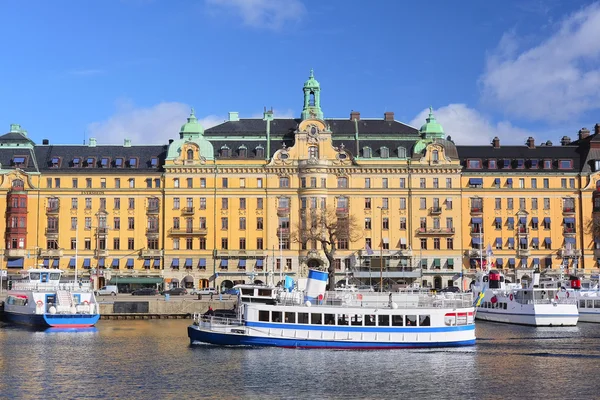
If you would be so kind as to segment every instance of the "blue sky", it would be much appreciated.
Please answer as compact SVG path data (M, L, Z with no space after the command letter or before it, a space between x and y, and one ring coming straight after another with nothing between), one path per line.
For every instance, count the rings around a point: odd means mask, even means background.
M498 135L503 143L523 144L529 135L556 143L565 134L575 139L578 129L600 123L600 4L583 0L452 1L256 0L136 0L38 1L0 2L0 47L5 58L0 65L0 126L7 132L10 123L20 123L36 143L47 137L53 143L82 143L85 137L97 137L99 143L121 143L126 136L135 144L164 142L176 136L192 105L207 128L225 119L229 111L239 111L242 118L262 115L263 106L273 107L277 117L299 117L302 105L302 85L312 67L321 85L324 116L348 118L351 110L359 110L362 117L381 118L385 111L394 111L396 119L420 127L430 104L447 132L459 144L485 144Z

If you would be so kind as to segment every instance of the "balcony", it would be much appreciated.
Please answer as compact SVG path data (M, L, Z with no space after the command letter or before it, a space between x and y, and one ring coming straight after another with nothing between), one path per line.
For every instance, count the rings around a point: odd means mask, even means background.
M158 205L154 206L148 206L146 210L146 214L150 215L154 215L159 214L159 209Z
M422 269L415 267L404 267L399 266L395 267L385 267L382 272L379 267L360 267L354 270L353 275L356 278L366 278L379 277L380 273L383 275L383 278L418 278L422 276Z
M520 236L526 236L530 234L529 228L525 227L518 227L517 230L517 235Z
M558 254L559 256L564 258L579 257L581 256L581 250L577 249L572 249L562 248L558 250Z
M189 227L185 228L172 228L169 230L169 234L173 236L187 236L202 235L206 235L207 233L207 229L205 228L192 227Z
M575 208L573 207L563 207L563 215L566 216L575 216Z
M529 257L531 254L531 250L529 249L524 249L518 248L516 253L519 258L525 257Z
M109 228L107 227L99 227L95 229L98 236L104 236L108 235Z
M25 249L5 249L4 255L6 256L4 257L26 257L27 255L27 250Z
M349 211L348 207L337 207L336 210L336 215L339 217L347 217L349 213Z
M101 258L108 257L109 255L109 250L105 249L96 249L94 253L94 257L97 258Z
M56 258L63 257L63 250L62 248L60 249L40 249L39 252L39 257L42 258Z
M440 215L442 212L442 208L440 207L431 207L430 210L430 215Z
M419 235L448 235L452 235L456 232L454 227L450 228L419 228L416 230L416 234Z
M163 251L158 249L149 249L145 248L140 250L140 257L145 258L151 258L162 257L163 253Z
M184 215L193 215L195 212L195 208L193 207L183 207L181 212L183 216Z
M45 231L45 235L48 237L57 237L59 232L57 227L53 227L55 228L46 228Z
M20 227L7 226L6 228L6 232L10 234L27 234L27 228L26 226Z
M264 258L268 254L263 250L251 250L239 249L227 250L223 249L221 250L217 250L216 254L216 258L226 258L233 259L237 258L252 259L260 259Z
M483 207L479 206L472 206L470 209L471 216L472 215L482 215L483 213Z
M290 229L288 228L278 228L277 231L277 236L283 238L289 238L290 236Z
M474 237L479 237L483 235L484 234L484 230L481 228L472 228L470 231L471 236Z
M46 214L51 215L55 215L59 213L59 207L57 203L56 205L52 205L47 207L46 210Z
M575 237L576 233L576 229L574 228L565 227L563 230L563 235L566 237Z
M146 236L149 237L158 237L159 233L159 229L157 228L147 228L146 231Z
M286 216L290 214L290 208L288 207L278 207L277 210L277 215L280 216Z
M467 257L472 258L479 258L483 256L484 256L484 250L482 249L470 249L472 250L467 250L466 255Z

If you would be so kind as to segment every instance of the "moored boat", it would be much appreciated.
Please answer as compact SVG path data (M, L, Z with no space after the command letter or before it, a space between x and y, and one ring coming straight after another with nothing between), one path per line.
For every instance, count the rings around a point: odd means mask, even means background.
M600 290L597 281L589 280L582 280L579 276L571 275L568 279L560 280L550 280L542 281L540 285L545 288L552 288L558 290L561 296L566 296L575 300L578 308L579 316L578 322L583 322L600 323Z
M268 299L277 299L273 301L257 301L247 302L239 295L235 318L226 318L209 315L195 315L193 324L187 328L191 344L200 342L217 345L236 346L269 346L295 348L372 349L440 347L473 345L475 341L474 311L471 293L456 293L434 294L423 291L414 291L387 293L325 292L323 283L328 278L326 273L310 270L306 291L286 291L273 287L261 287L261 293Z
M89 282L61 282L61 270L40 268L24 271L21 280L13 281L12 286L7 295L2 315L4 320L8 322L39 327L61 327L65 328L94 326L99 319L99 308Z

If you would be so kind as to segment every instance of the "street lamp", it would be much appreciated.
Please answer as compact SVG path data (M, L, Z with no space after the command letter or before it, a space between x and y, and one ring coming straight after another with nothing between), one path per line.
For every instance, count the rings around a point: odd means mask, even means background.
M384 291L383 290L383 207L379 206L376 207L380 210L380 292Z

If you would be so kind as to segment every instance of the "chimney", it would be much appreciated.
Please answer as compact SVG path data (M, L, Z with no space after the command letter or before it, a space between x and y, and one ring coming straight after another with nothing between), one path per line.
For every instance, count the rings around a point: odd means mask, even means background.
M42 144L45 145L49 145L49 139L43 139Z
M360 120L360 112L352 110L350 114L350 120Z
M594 127L594 134L596 135L600 134L600 123L596 123Z
M548 140L549 141L546 141L545 145L547 146L551 146L553 145L552 141Z
M272 121L274 118L273 114L273 109L267 110L266 107L264 107L263 118L264 121Z
M131 139L126 138L124 139L124 143L123 147L131 147Z
M580 140L586 138L590 135L590 130L584 127L580 130L579 131L579 138Z
M89 147L96 147L97 141L96 143L96 138L89 138Z
M229 112L229 121L234 122L235 122L239 121L239 112Z
M168 144L169 142L169 145L173 143L174 139L169 139Z
M498 137L496 135L492 141L493 148L500 148L500 141Z
M384 115L384 120L389 122L393 122L394 120L394 112L385 112Z
M563 136L561 139L561 146L565 146L570 144L571 143L571 139L567 136Z
M528 137L526 144L529 149L534 149L535 147L535 142L533 137Z

